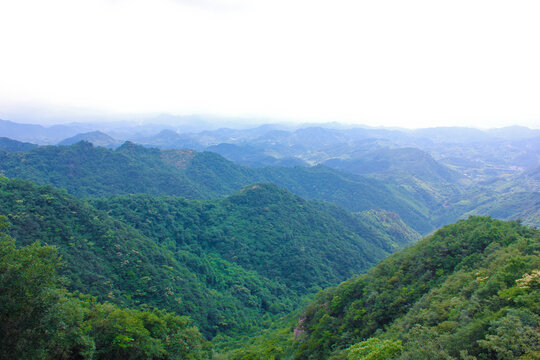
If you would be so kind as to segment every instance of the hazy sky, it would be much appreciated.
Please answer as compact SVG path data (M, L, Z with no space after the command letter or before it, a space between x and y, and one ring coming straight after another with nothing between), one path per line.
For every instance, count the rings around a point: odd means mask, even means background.
M212 114L230 116L260 116L303 121L339 121L373 125L419 127L442 125L465 125L485 127L519 124L540 128L540 1L412 0L385 1L245 0L0 0L0 115L28 106L114 113Z

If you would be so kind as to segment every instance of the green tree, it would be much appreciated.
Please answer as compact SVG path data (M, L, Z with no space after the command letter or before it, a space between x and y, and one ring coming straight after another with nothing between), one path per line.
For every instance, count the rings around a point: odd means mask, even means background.
M51 247L46 247L35 244L17 249L14 240L4 233L8 227L7 218L0 215L0 358L9 359L33 359L43 357L46 350L52 343L57 324L57 304L58 294L55 289L58 280L56 270L59 260L55 249Z
M397 359L401 353L403 348L401 341L383 340L376 338L371 338L351 346L347 350L347 360L388 360Z
M510 309L505 316L491 323L490 332L483 340L478 341L479 345L493 354L493 358L501 360L536 358L540 355L540 351L538 351L540 344L540 332L538 331L540 324L540 317L526 309L522 310Z

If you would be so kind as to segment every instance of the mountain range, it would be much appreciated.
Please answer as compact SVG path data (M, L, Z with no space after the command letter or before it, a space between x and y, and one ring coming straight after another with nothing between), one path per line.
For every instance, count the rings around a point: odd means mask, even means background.
M337 360L382 359L444 359L448 360L535 359L540 353L540 289L540 234L534 227L540 225L540 133L536 130L519 127L483 130L465 128L399 129L349 128L337 125L293 127L267 125L250 129L221 129L179 133L176 127L75 124L47 127L0 121L0 160L0 357L28 359L330 359Z

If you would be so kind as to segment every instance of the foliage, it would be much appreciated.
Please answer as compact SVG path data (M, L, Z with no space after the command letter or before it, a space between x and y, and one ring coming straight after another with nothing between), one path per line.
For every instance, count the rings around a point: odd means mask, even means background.
M17 248L14 240L2 232L0 242L0 346L0 359L161 359L210 359L211 353L209 345L188 318L158 310L138 310L124 309L109 303L100 304L92 297L67 293L60 285L57 271L59 258L55 248L48 246L42 246L37 243ZM5 232L6 226L6 217L0 217L0 226Z
M344 359L346 348L370 338L377 338L363 345L402 341L403 348L399 359L490 359L537 358L540 345L538 337L540 293L540 232L515 222L504 222L488 218L473 217L445 227L411 247L401 251L383 261L365 275L348 280L337 287L320 292L313 303L307 306L303 312L301 326L304 333L295 346L295 359Z
M390 360L395 359L400 355L403 348L401 341L381 340L377 338L371 338L351 346L346 351L348 360Z
M157 239L161 243L169 243L181 249L200 249L205 252L217 254L228 261L278 281L299 294L304 294L342 280L367 268L393 250L393 246L386 243L381 234L359 222L355 223L356 228L346 226L342 217L350 216L350 222L356 219L347 213L330 212L274 186L266 184L254 184L221 201L203 202L191 202L176 198L157 198L141 195L116 197L91 201L97 208L133 226L149 237Z
M155 195L181 196L190 199L213 199L234 193L244 186L258 182L271 182L303 197L334 202L351 211L361 211L373 209L385 209L399 214L409 226L424 233L433 229L429 219L429 209L414 199L407 190L388 185L380 181L345 173L322 166L312 167L272 167L253 169L240 166L214 153L206 152L199 153L191 150L165 150L151 149L127 142L115 150L109 150L83 141L69 146L44 146L22 153L12 153L0 152L0 173L10 178L22 178L40 184L47 184L66 189L69 193L79 197L99 197L140 193Z
M156 307L191 315L206 336L211 337L221 330L230 333L247 331L254 326L262 326L268 319L264 314L276 314L291 310L298 299L280 283L234 264L214 254L202 252L200 248L177 248L169 242L158 243L130 226L114 219L89 205L62 192L49 187L38 187L22 180L8 180L4 178L0 183L0 213L7 215L12 223L10 232L22 245L28 245L37 239L43 243L57 246L65 265L60 271L68 281L67 286L72 291L76 290L96 296L101 301L110 301L123 306Z
M49 184L60 188L64 188L70 193L80 197L91 197L142 192L154 194L168 193L173 194L181 194L187 197L201 197L196 186L188 181L184 176L160 161L160 152L155 149L145 149L130 143L125 144L115 151L110 150L100 147L95 147L87 142L80 142L71 146L43 146L24 153L0 153L0 167L4 176L27 179L38 184Z
M0 216L0 223L0 285L0 358L30 358L42 356L43 348L47 346L50 341L47 335L49 328L54 325L54 317L50 314L54 313L57 294L52 290L58 279L55 270L59 260L53 248L40 246L36 244L19 249L16 248L14 241L3 232L8 228L6 216Z
M12 152L16 152L27 151L37 147L38 145L26 142L21 142L5 137L0 137L0 149L1 151Z
M25 181L2 178L0 182L0 214L6 215L12 223L10 233L24 246L36 241L57 246L65 264L61 271L70 291L79 291L122 306L157 307L191 316L206 337L212 338L219 334L226 336L238 336L266 327L277 317L284 315L298 306L304 297L324 287L338 283L354 273L363 271L396 248L387 234L378 230L373 223L366 224L354 216L334 207L308 202L274 186L261 184L250 187L224 200L208 202L188 201L180 198L137 195L92 200L92 205L47 186L35 186Z

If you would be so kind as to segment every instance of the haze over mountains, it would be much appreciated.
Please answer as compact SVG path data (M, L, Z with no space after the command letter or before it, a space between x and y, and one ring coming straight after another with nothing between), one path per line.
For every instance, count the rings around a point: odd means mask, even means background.
M169 125L148 125L125 127L108 124L102 126L123 137L117 138L97 129L99 124L74 124L46 127L1 121L2 134L10 135L14 139L46 144L43 140L56 133L55 144L68 145L83 141L118 151L100 154L105 157L127 155L125 146L120 147L125 140L151 148L166 150L192 149L196 153L163 151L160 159L147 159L144 168L168 172L182 172L198 184L190 189L185 178L182 185L185 189L166 192L191 198L205 198L229 194L250 183L266 181L285 187L301 196L335 202L352 211L360 211L376 208L393 211L405 218L414 213L415 220L408 219L407 223L423 234L468 214L490 215L490 210L506 219L521 218L525 223L538 225L537 198L540 183L535 175L540 167L540 130L517 126L484 130L470 128L390 129L364 128L346 128L338 124L292 128L274 124L245 129L226 128L196 132L179 132ZM34 181L68 187L73 185L62 184L62 178L45 180L49 175L40 175L34 170L19 170L35 174L24 177ZM381 191L392 191L394 195L377 195L377 205L366 203L365 196L351 195L351 191L375 194ZM333 189L329 191L313 188L325 176L333 177L325 184ZM62 159L69 150L50 149L52 158ZM35 157L40 163L38 152L21 156L25 158L25 166L29 166L28 157ZM228 162L199 151L207 151L219 154L232 162ZM3 150L11 151L29 147L1 145ZM501 201L514 210L496 211ZM367 192L367 181L380 181ZM351 185L363 182L362 190L352 190ZM122 166L143 169L126 160ZM17 176L3 164L5 175ZM85 126L95 130L87 132L79 132ZM78 170L88 173L95 171L83 167ZM145 192L157 193L145 184ZM184 169L178 169L178 162L186 164ZM142 191L125 188L125 193ZM79 195L96 196L73 190ZM143 171L136 170L136 177L142 176ZM397 210L408 206L406 211Z
M274 125L240 129L220 129L180 133L173 127L72 124L47 127L0 121L0 275L0 285L8 291L0 314L3 324L0 357L21 354L22 358L52 358L119 359L313 359L358 360L381 351L390 359L442 358L447 359L533 359L539 352L540 340L533 334L540 324L538 278L540 207L540 131L522 127L482 130L467 128L398 129L346 128L335 124L292 128ZM509 350L502 344L514 337L508 328L520 328L519 343ZM28 278L45 279L39 282L27 282ZM27 333L36 340L29 345Z

